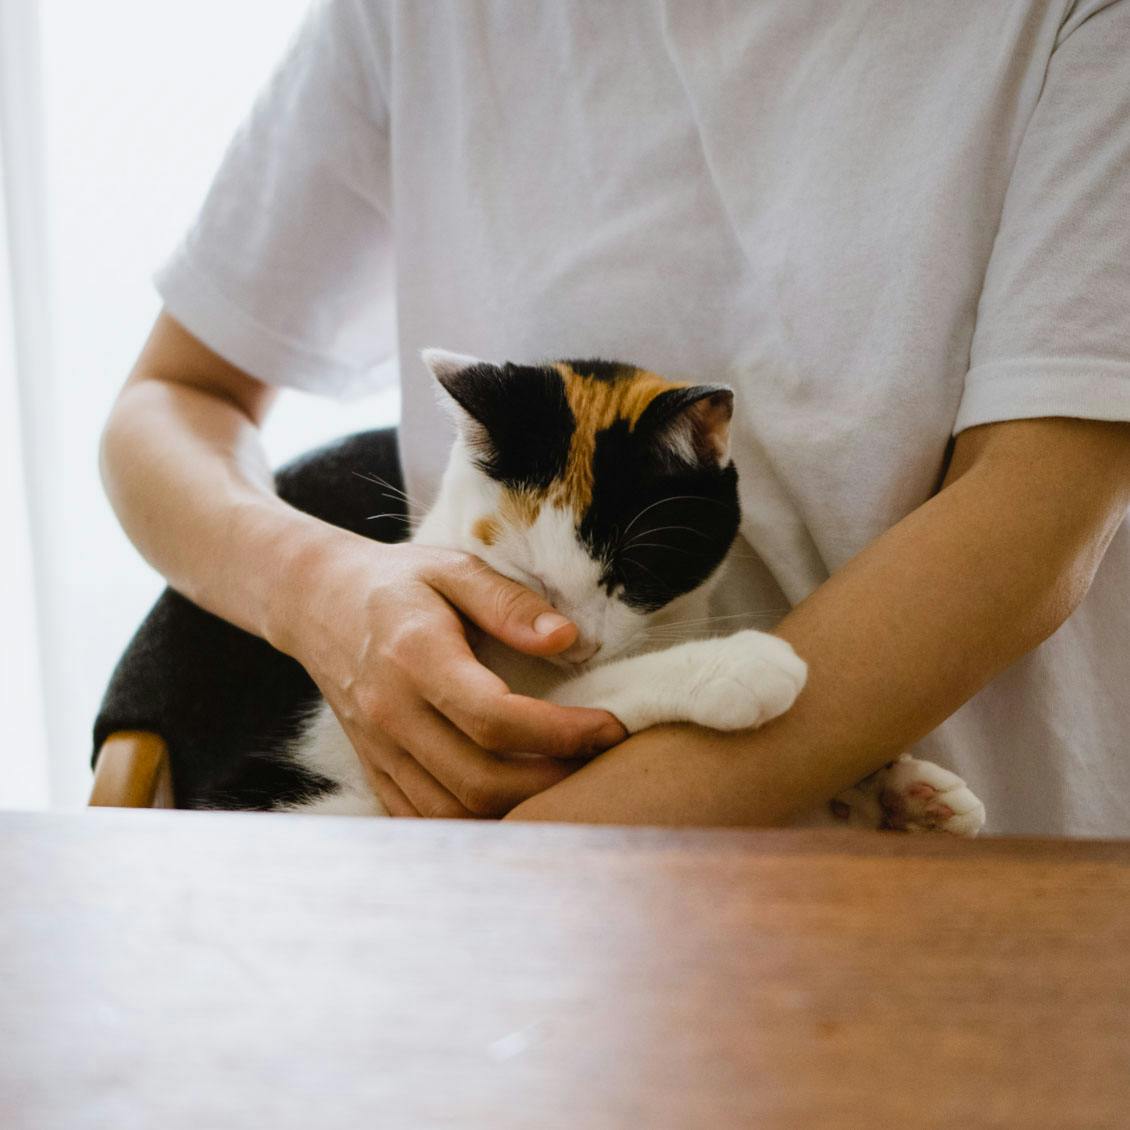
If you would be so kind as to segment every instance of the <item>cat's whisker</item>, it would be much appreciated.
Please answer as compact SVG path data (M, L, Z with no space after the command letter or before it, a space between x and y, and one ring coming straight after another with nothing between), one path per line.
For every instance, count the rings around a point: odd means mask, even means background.
M418 510L423 509L407 492L378 475L372 472L355 471L350 472L355 476L373 484L380 486L391 492L393 496L402 500L408 505Z
M786 608L779 609L762 609L726 615L706 617L681 621L677 621L662 626L671 627L682 626L693 627L750 618L758 618L763 619L787 614L792 609Z
M662 622L652 625L652 630L660 631L681 630L699 630L714 624L730 623L735 620L752 619L763 620L782 616L790 610L763 609L750 611L732 615L712 617L667 623Z
M682 525L669 525L650 529L645 533L638 536L653 536L656 534L668 531L683 531L691 533L703 538L709 537L704 531L695 528ZM631 544L635 544L634 540L625 548L630 548Z
M658 500L643 508L629 523L621 535L621 541L625 538L636 523L647 513L658 506L677 501L702 501L721 506L725 505L718 500L699 495L675 495Z
M621 563L641 570L654 578L661 588L667 587L661 578L655 572L636 560L630 559L626 559Z
M624 552L631 549L640 548L650 548L681 553L690 556L706 556L706 554L687 549L680 547L658 543L651 543L634 541Z
M667 621L654 625L658 629L670 628L682 626L692 626L744 618L759 617L763 618L775 615L783 615L792 610L788 607L760 609L731 614L715 615L693 618L688 618L672 621Z
M669 642L674 643L691 641L700 639L721 638L734 634L732 631L714 630L716 631L703 631L675 633L649 632L648 637L655 641Z
M378 520L388 518L400 521L409 526L412 524L411 519L407 516L403 514L394 512L383 513L366 516L366 521Z
M725 638L734 634L744 627L760 630L771 629L777 622L776 618L761 619L754 617L747 621L745 625L732 625L728 628L702 629L666 632L662 631L648 631L648 638L657 642L677 643L693 641L701 639Z
M401 487L396 486L383 477L371 471L358 471L354 470L352 473L357 476L402 494L406 494Z

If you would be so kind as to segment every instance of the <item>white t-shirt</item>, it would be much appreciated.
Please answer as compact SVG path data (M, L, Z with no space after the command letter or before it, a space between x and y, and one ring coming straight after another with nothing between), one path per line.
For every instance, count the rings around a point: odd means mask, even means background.
M372 388L379 363L399 352L403 390L402 455L410 494L426 499L434 492L451 437L417 352L434 345L495 360L597 355L627 360L677 379L731 382L738 390L734 450L742 487L746 568L725 591L730 605L776 617L937 489L950 436L974 424L1049 414L1130 421L1130 4L1095 0L987 0L743 3L732 0L496 0L330 0L317 5L229 151L200 217L157 281L169 311L222 356L267 382L344 395ZM1055 636L1004 674L919 745L920 753L960 771L987 803L990 832L1130 835L1130 536L1120 528L1085 602Z

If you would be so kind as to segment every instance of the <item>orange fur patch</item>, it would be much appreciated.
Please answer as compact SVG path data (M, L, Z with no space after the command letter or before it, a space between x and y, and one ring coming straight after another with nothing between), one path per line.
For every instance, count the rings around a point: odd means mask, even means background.
M518 527L528 527L533 525L539 515L543 499L531 491L525 490L519 491L503 489L499 509L499 517L504 523Z
M623 377L610 381L582 377L566 364L558 362L555 366L563 381L567 400L575 418L575 429L561 482L553 494L553 501L571 508L579 518L591 504L593 485L593 462L597 433L609 427L618 420L624 420L632 430L646 409L659 394L672 389L689 387L688 383L668 381L654 373L625 366Z
M494 545L500 532L500 527L498 522L494 517L486 516L476 520L471 529L472 536L488 546Z

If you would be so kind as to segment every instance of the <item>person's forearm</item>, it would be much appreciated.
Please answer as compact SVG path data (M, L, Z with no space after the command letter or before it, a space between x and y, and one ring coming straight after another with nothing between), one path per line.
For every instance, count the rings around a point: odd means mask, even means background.
M659 727L636 736L511 813L512 818L636 823L779 824L831 798L929 732L1004 668L1052 634L1081 599L1126 508L1126 468L1110 473L1126 436L1102 431L1113 426L1064 421L1030 421L1013 428L995 447L976 439L966 444L966 468L957 457L945 489L887 532L797 607L776 629L809 664L809 682L792 710L760 731L727 735L689 727ZM1094 461L1072 448L1080 430L1099 445Z
M274 604L280 597L280 579L301 552L304 544L325 536L322 524L284 504L276 495L255 424L239 406L214 393L158 378L133 381L124 389L104 433L101 464L108 495L127 534L150 563L178 590L201 606L251 632L270 638Z

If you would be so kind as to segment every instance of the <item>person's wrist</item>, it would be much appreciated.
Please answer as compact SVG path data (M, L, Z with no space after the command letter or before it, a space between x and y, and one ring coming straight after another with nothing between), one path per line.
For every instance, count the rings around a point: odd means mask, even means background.
M318 596L334 590L332 576L343 560L350 541L359 540L358 536L300 512L292 511L293 518L281 524L265 542L263 578L265 587L262 605L261 635L277 649L299 659L303 641L310 635L303 626L312 618L317 618ZM365 541L366 546L378 552L381 545Z

